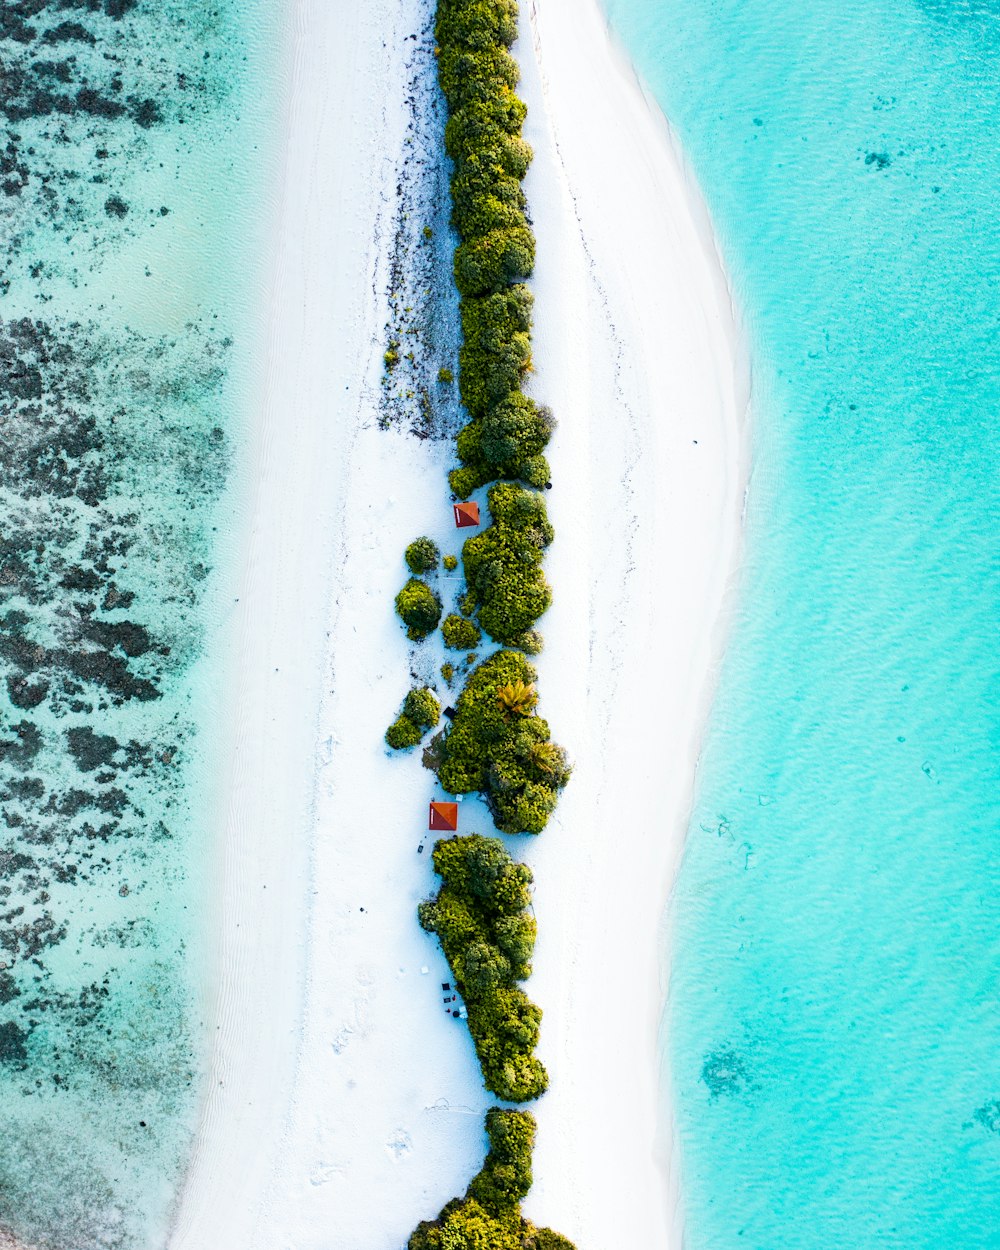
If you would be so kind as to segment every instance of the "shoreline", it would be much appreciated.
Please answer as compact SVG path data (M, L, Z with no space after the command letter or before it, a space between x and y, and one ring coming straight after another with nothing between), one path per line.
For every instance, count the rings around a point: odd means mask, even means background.
M226 823L216 1037L198 1134L169 1241L172 1250L269 1248L290 1237L299 1248L328 1245L331 1233L357 1247L383 1223L387 1246L404 1241L422 1213L464 1188L479 1153L486 1099L467 1037L435 1016L434 1002L401 989L417 1044L434 1050L434 1062L413 1101L413 1050L388 1017L371 1026L365 1018L374 977L361 956L366 939L353 929L362 919L359 896L393 914L394 936L409 966L445 964L416 921L416 904L429 890L429 855L416 861L408 896L381 878L403 858L394 830L413 820L405 844L416 847L426 810L406 796L414 775L391 767L382 737L404 691L408 652L392 611L404 544L427 527L427 501L441 492L452 446L379 429L379 386L385 342L387 267L395 223L393 194L407 126L406 39L421 27L427 3L380 0L361 11L343 1L298 0L287 21L285 128L268 299L265 387L254 432L253 526L244 546L245 573L234 614L240 657L231 675L234 736ZM360 1043L370 1039L394 1051L393 1067L409 1095L391 1086L378 1098L379 1064ZM360 1082L380 1106L352 1116L350 1090ZM348 1074L347 1042L362 1053L363 1082ZM406 1193L392 1175L419 1158ZM401 1128L402 1103L423 1131ZM351 829L337 831L343 806L350 808ZM388 1212L380 1195L396 1189L398 1201ZM377 834L369 829L373 801L379 813ZM411 758L418 785L428 777ZM392 936L374 939L383 953Z
M273 168L276 184L266 195L270 248L257 291L265 307L253 315L261 362L246 383L256 385L244 478L238 576L232 579L236 599L225 627L235 642L217 691L231 721L231 745L216 752L222 774L215 809L224 829L211 875L219 906L208 1067L197 1134L167 1240L171 1250L247 1245L280 1146L298 1057L293 1034L303 1009L310 875L315 735L321 697L328 586L337 540L335 493L324 486L339 476L337 441L328 437L322 401L328 380L322 366L322 338L329 329L319 307L338 271L329 256L314 281L312 259L330 245L314 219L337 174L313 161L322 123L302 116L345 109L344 99L332 103L303 50L311 4L298 0L281 25L281 92L275 102L279 131ZM291 412L301 417L291 432Z
M741 551L743 501L749 474L749 358L708 214L668 125L616 45L595 3L532 0L527 7L536 58L521 55L523 96L530 107L524 133L537 151L526 187L538 238L535 329L537 381L531 388L562 420L551 447L555 484L549 502L557 537L546 566L557 597L542 625L548 644L538 663L545 713L578 765L548 832L525 855L536 871L537 969L527 989L545 1012L539 1055L549 1068L552 1088L537 1108L536 1184L524 1205L527 1216L558 1228L584 1249L615 1244L681 1247L684 1227L674 1133L659 1038L668 981L669 895L683 853L699 755L726 638ZM628 1204L609 1203L608 1194L627 1194Z
M235 741L227 821L217 1039L198 1140L169 1245L175 1250L327 1249L332 1239L355 1250L398 1250L414 1227L464 1190L483 1157L486 1095L468 1031L442 1012L438 984L449 975L437 942L418 928L415 906L435 888L429 854L417 855L434 786L418 755L391 759L381 739L406 690L409 649L392 611L406 543L423 532L457 554L445 479L453 445L377 428L392 190L406 122L403 44L425 15L426 4L351 6L298 0L289 20L287 124L268 322L266 389L256 434L256 501L235 625L242 642L232 704ZM708 397L678 424L654 395L658 329L704 321L696 359L710 362L706 392L720 368L735 413L738 339L725 329L709 222L694 219L689 190L642 98L613 59L596 9L577 14L565 0L523 1L518 56L536 159L525 184L539 242L533 393L563 421L550 447L555 485L548 500L558 536L546 564L556 603L540 624L549 644L539 660L543 713L577 760L577 772L545 834L503 840L535 869L539 937L528 995L546 1011L539 1054L553 1078L550 1093L529 1108L539 1121L534 1187L524 1213L588 1246L660 1243L663 1180L652 1155L658 1119L656 1036L663 999L661 918L682 842L698 744L719 644L700 641L701 627L720 629L724 569L736 554L741 497L732 432ZM638 840L623 858L618 813L648 831L663 829L658 755L671 748L680 757L670 784L671 838ZM628 1019L642 1012L644 1030L609 1027L602 979L629 977ZM573 907L577 896L642 922L611 935ZM624 230L616 209L593 207L596 194L629 192L645 229ZM654 618L666 618L678 585L698 604L666 639ZM483 803L470 795L461 805L461 832L494 833ZM685 275L666 311L648 296L652 272ZM624 1101L601 1102L610 1075L631 1065L637 1078ZM694 670L706 674L662 710L648 699ZM698 517L688 561L659 539ZM692 429L720 443L692 463L679 445ZM611 83L602 127L588 129L597 80ZM653 643L673 653L651 673L641 670ZM611 1210L616 1193L636 1192L633 1212ZM629 974L614 965L638 949L648 954ZM642 132L626 147L611 117ZM603 143L615 159L616 178L596 162ZM653 724L656 741L637 741L637 729ZM691 273L683 265L685 247L698 249ZM531 41L542 49L540 78Z

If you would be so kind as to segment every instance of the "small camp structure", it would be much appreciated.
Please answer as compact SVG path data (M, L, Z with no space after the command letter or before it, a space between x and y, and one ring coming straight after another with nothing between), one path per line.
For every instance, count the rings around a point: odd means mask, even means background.
M454 512L456 528L477 527L480 523L480 509L478 503L471 501L459 502L454 504Z
M454 802L431 801L429 808L429 830L455 832L458 828L458 805Z

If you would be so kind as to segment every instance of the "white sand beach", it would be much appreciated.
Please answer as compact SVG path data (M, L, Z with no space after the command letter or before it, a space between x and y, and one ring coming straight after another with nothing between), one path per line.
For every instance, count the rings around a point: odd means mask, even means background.
M416 904L434 888L425 832L433 779L416 756L389 758L381 737L409 684L409 650L392 610L406 542L424 532L458 552L445 478L451 447L378 428L375 399L384 348L386 234L406 116L403 46L427 10L418 0L296 0L292 19L287 120L256 463L257 493L243 589L235 609L240 651L231 704L236 729L222 879L221 971L212 1079L170 1246L180 1250L400 1250L413 1226L463 1190L482 1160L485 1095L467 1029L442 1009L445 960L416 923ZM541 1048L552 1089L534 1109L540 1128L528 1214L588 1249L681 1246L670 1123L662 1118L658 1031L665 989L666 902L683 841L700 739L722 644L726 597L738 562L749 374L708 220L665 126L611 46L594 0L524 0L519 57L535 160L526 185L538 241L534 395L553 407L560 424L550 449L554 484L548 500L557 536L547 566L556 604L541 624L548 646L539 661L542 712L575 761L576 773L544 835L509 842L535 868L539 938L529 994L545 1009ZM461 832L493 832L481 802L461 805Z

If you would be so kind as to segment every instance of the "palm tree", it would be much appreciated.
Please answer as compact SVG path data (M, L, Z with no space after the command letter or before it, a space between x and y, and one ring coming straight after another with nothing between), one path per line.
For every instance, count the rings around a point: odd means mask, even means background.
M526 684L519 679L497 689L497 701L508 717L519 716L527 716L534 707L537 701L537 695L534 684Z
M565 762L564 753L558 745L550 741L533 742L530 751L530 759L538 771L549 776L553 776L565 770Z

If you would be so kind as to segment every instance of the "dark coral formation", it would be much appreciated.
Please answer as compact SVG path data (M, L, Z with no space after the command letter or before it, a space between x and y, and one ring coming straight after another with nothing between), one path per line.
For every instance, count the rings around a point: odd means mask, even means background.
M151 846L172 838L171 812L177 809L188 728L167 710L149 717L167 685L197 655L197 613L211 503L225 481L227 446L215 412L227 345L190 329L183 342L152 343L127 334L116 344L92 327L23 319L0 323L0 407L5 425L0 450L0 670L7 703L0 701L0 1063L7 1074L59 1068L61 1084L72 1080L58 1056L71 1036L83 1053L87 1028L95 1037L108 1031L99 1021L112 998L110 974L70 990L50 977L48 954L68 940L133 947L138 917L124 918L111 935L83 934L71 922L73 891L81 887L129 893L119 878L135 877ZM179 495L185 520L174 520ZM157 509L158 489L170 495ZM145 491L143 509L133 503Z
M147 328L161 323L158 256L175 221L164 185L183 196L202 153L228 141L236 114L230 101L246 73L245 10L234 0L205 6L181 0L4 0L0 5L0 454L0 1093L8 1148L0 1156L1 1223L27 1244L126 1247L151 1243L140 1227L147 1216L123 1176L135 1167L168 1179L179 1166L180 1136L194 1101L195 1058L188 947L194 932L190 859L203 834L190 798L199 709L190 676L201 651L220 497L231 456L224 385L230 360L224 309L202 306L168 334ZM145 268L149 317L122 312L121 273L140 276ZM84 1121L94 1142L71 1134Z
M31 259L47 249L38 246L37 232L48 227L61 244L76 238L87 242L68 264L91 266L95 241L112 248L133 208L119 183L129 166L141 165L146 141L152 131L208 115L230 91L226 73L210 49L213 26L223 19L214 7L192 16L178 6L156 0L5 0L0 9L0 225L5 231L4 255L0 258L0 293L5 293L18 275L37 280L68 261ZM171 32L175 37L171 57L160 56L158 47ZM142 211L158 212L160 205L148 205Z

